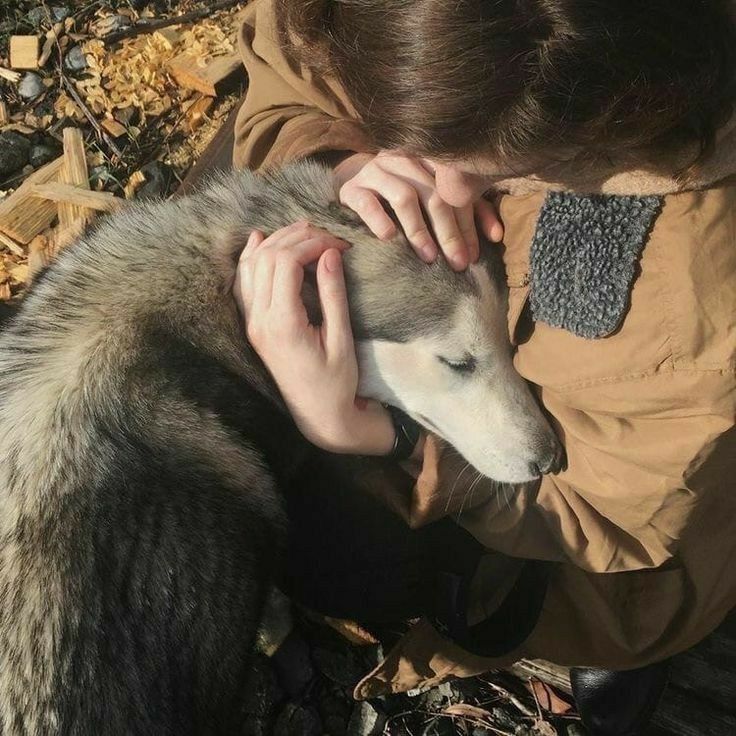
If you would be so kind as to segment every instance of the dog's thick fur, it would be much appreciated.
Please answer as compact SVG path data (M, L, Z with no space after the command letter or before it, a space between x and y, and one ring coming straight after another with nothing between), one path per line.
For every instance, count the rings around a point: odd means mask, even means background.
M231 292L237 258L252 229L270 232L304 217L353 244L346 259L354 327L359 341L399 341L434 331L453 317L457 295L474 291L472 281L441 263L426 267L407 250L377 243L352 215L336 205L329 172L312 164L261 177L246 173L224 177L194 196L164 203L131 206L68 248L35 284L0 336L0 732L3 736L163 734L238 734L242 725L241 706L256 632L284 537L285 521L278 488L295 475L308 448L291 421L269 376L246 341ZM434 297L407 315L406 294L385 284L404 280Z

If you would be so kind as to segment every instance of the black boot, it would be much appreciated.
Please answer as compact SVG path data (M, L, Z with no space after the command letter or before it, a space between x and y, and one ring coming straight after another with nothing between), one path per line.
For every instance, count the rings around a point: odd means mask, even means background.
M591 668L571 668L570 675L573 695L583 724L591 736L640 736L644 733L668 680L669 662L665 661L642 668L628 671L614 671Z

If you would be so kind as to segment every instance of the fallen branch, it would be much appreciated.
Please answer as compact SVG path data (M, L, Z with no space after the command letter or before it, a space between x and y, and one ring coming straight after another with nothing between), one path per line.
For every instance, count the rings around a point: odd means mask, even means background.
M123 206L124 201L110 193L87 190L73 185L59 182L53 182L42 184L34 184L30 189L31 196L60 203L70 204L77 207L86 208L106 212L116 212Z
M116 43L127 38L131 38L143 33L150 33L171 26L191 22L208 16L217 11L227 9L238 4L242 0L222 0L203 8L166 19L161 19L150 21L142 21L122 30L108 34L100 38L106 45Z

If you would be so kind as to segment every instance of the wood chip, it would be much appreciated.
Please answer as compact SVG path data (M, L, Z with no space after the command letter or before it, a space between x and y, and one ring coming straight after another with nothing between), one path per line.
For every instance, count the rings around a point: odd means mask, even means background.
M89 190L89 177L83 136L80 129L72 127L66 127L63 132L64 164L59 181L84 190ZM89 210L63 200L59 207L59 220L62 228L66 228L79 219L86 221L91 214Z
M8 124L10 119L8 113L7 103L3 100L0 99L0 126Z
M51 38L46 38L43 45L38 61L38 66L42 68L48 61L56 45L56 41L55 36Z
M57 205L53 202L36 198L32 193L33 187L38 184L43 184L57 180L63 165L64 157L59 157L30 175L22 185L12 194L0 203L0 231L22 244L28 244L34 237L48 228L56 216L57 212Z
M0 244L5 247L11 252L15 255L21 257L25 257L25 252L21 245L8 236L1 232L0 233Z
M142 171L137 170L130 176L124 188L124 192L125 198L129 200L134 198L136 192L140 187L140 186L146 182L146 178Z
M126 135L127 131L126 127L113 118L104 118L100 123L103 128L115 138L118 138Z
M71 204L77 207L106 212L113 212L120 209L124 201L110 193L93 191L62 182L51 182L43 184L35 184L31 189L31 194L35 197L61 203Z
M216 57L202 66L197 58L192 56L188 53L177 55L169 64L169 71L172 76L181 87L198 91L205 95L215 97L218 93L218 86L234 73L242 69L242 61L237 53Z
M0 78L4 79L12 83L17 83L22 76L20 72L12 71L3 67L0 67Z
M36 36L23 36L18 35L11 36L9 48L10 66L14 69L34 69L38 68L39 53L39 38Z

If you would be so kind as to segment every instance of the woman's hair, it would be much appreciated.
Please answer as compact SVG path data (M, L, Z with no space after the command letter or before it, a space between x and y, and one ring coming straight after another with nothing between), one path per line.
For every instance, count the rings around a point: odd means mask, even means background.
M376 146L439 158L487 157L508 163L544 159L548 152L575 150L594 156L611 156L628 151L668 154L691 145L696 160L711 151L717 128L729 119L736 94L736 24L729 9L734 0L276 0L281 42L301 62L334 75L344 87Z

